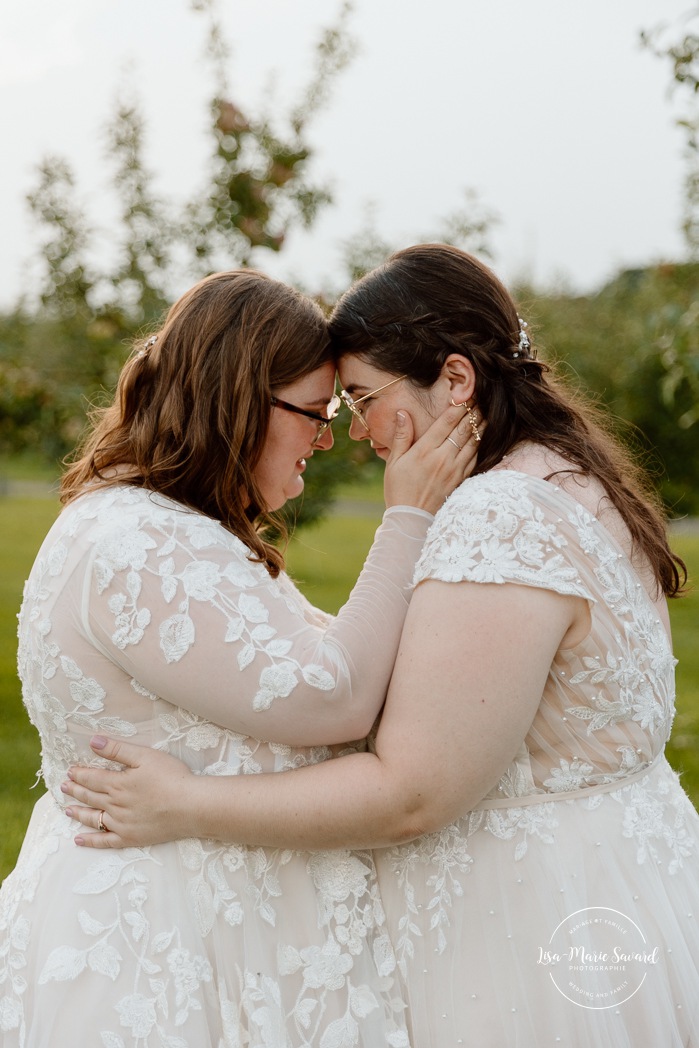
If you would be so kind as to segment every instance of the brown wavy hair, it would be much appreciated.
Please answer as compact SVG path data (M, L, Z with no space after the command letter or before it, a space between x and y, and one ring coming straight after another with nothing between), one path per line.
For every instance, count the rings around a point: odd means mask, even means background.
M330 332L335 355L357 354L376 368L395 375L405 375L419 388L430 388L436 381L448 355L457 352L472 362L475 372L475 399L488 424L481 441L475 473L487 472L521 441L535 442L550 448L575 465L581 473L598 479L629 529L634 547L647 558L660 590L669 596L679 595L686 581L686 566L669 548L662 505L644 474L611 433L606 417L580 395L571 391L527 348L520 352L520 324L517 308L509 292L489 269L476 258L454 247L438 244L423 244L394 253L386 262L353 285L338 302L330 318Z
M90 488L119 484L135 485L160 493L214 519L240 538L275 578L283 566L283 554L264 537L265 526L275 519L268 514L254 476L269 428L271 391L300 379L332 359L325 316L313 301L287 286L251 269L212 274L183 295L171 308L155 337L139 340L121 372L113 404L91 414L92 429L62 479L60 500L66 504Z

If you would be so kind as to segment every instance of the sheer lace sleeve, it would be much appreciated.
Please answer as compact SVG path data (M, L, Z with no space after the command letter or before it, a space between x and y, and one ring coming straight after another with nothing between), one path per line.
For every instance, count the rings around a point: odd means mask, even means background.
M451 582L468 581L487 583L517 583L595 600L580 571L581 550L570 522L563 519L557 499L557 488L548 482L522 474L503 470L479 475L467 481L449 497L437 515L429 533L414 576L415 584L428 579Z
M383 703L409 601L411 576L432 516L416 509L394 508L386 513L364 567L347 603L333 619L310 605L284 573L274 581L263 566L250 561L248 548L214 521L129 488L118 501L118 513L105 507L90 529L91 556L85 580L82 613L83 626L92 643L135 680L137 686L234 731L268 741L307 746L337 743L365 736Z

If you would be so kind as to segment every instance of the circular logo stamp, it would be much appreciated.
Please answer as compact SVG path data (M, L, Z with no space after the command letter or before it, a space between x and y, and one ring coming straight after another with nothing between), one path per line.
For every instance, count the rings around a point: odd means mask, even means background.
M637 993L651 970L660 960L660 948L649 944L639 926L629 917L617 910L606 907L587 907L573 913L560 922L551 936L547 945L539 948L537 963L546 968L553 983L561 994L575 1005L594 1010L616 1007Z

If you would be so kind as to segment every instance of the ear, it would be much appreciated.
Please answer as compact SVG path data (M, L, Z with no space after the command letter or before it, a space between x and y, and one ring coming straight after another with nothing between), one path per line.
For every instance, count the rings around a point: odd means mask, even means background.
M459 354L453 353L446 358L441 370L440 379L448 384L449 398L458 404L472 401L475 390L475 371L471 361Z

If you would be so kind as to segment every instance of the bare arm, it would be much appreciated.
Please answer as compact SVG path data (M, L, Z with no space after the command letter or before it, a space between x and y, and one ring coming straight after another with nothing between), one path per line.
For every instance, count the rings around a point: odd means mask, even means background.
M477 804L510 764L533 720L555 652L562 644L575 642L590 625L585 600L512 584L443 583L430 580L418 587L410 608L374 753L356 754L287 773L238 777L196 777L174 759L129 745L109 743L99 752L128 766L120 773L74 768L66 791L77 800L107 812L103 820L111 832L81 835L81 843L96 847L146 844L186 836L210 837L252 844L311 849L334 847L376 847L404 841L442 827ZM96 827L96 812L81 814L86 826Z

